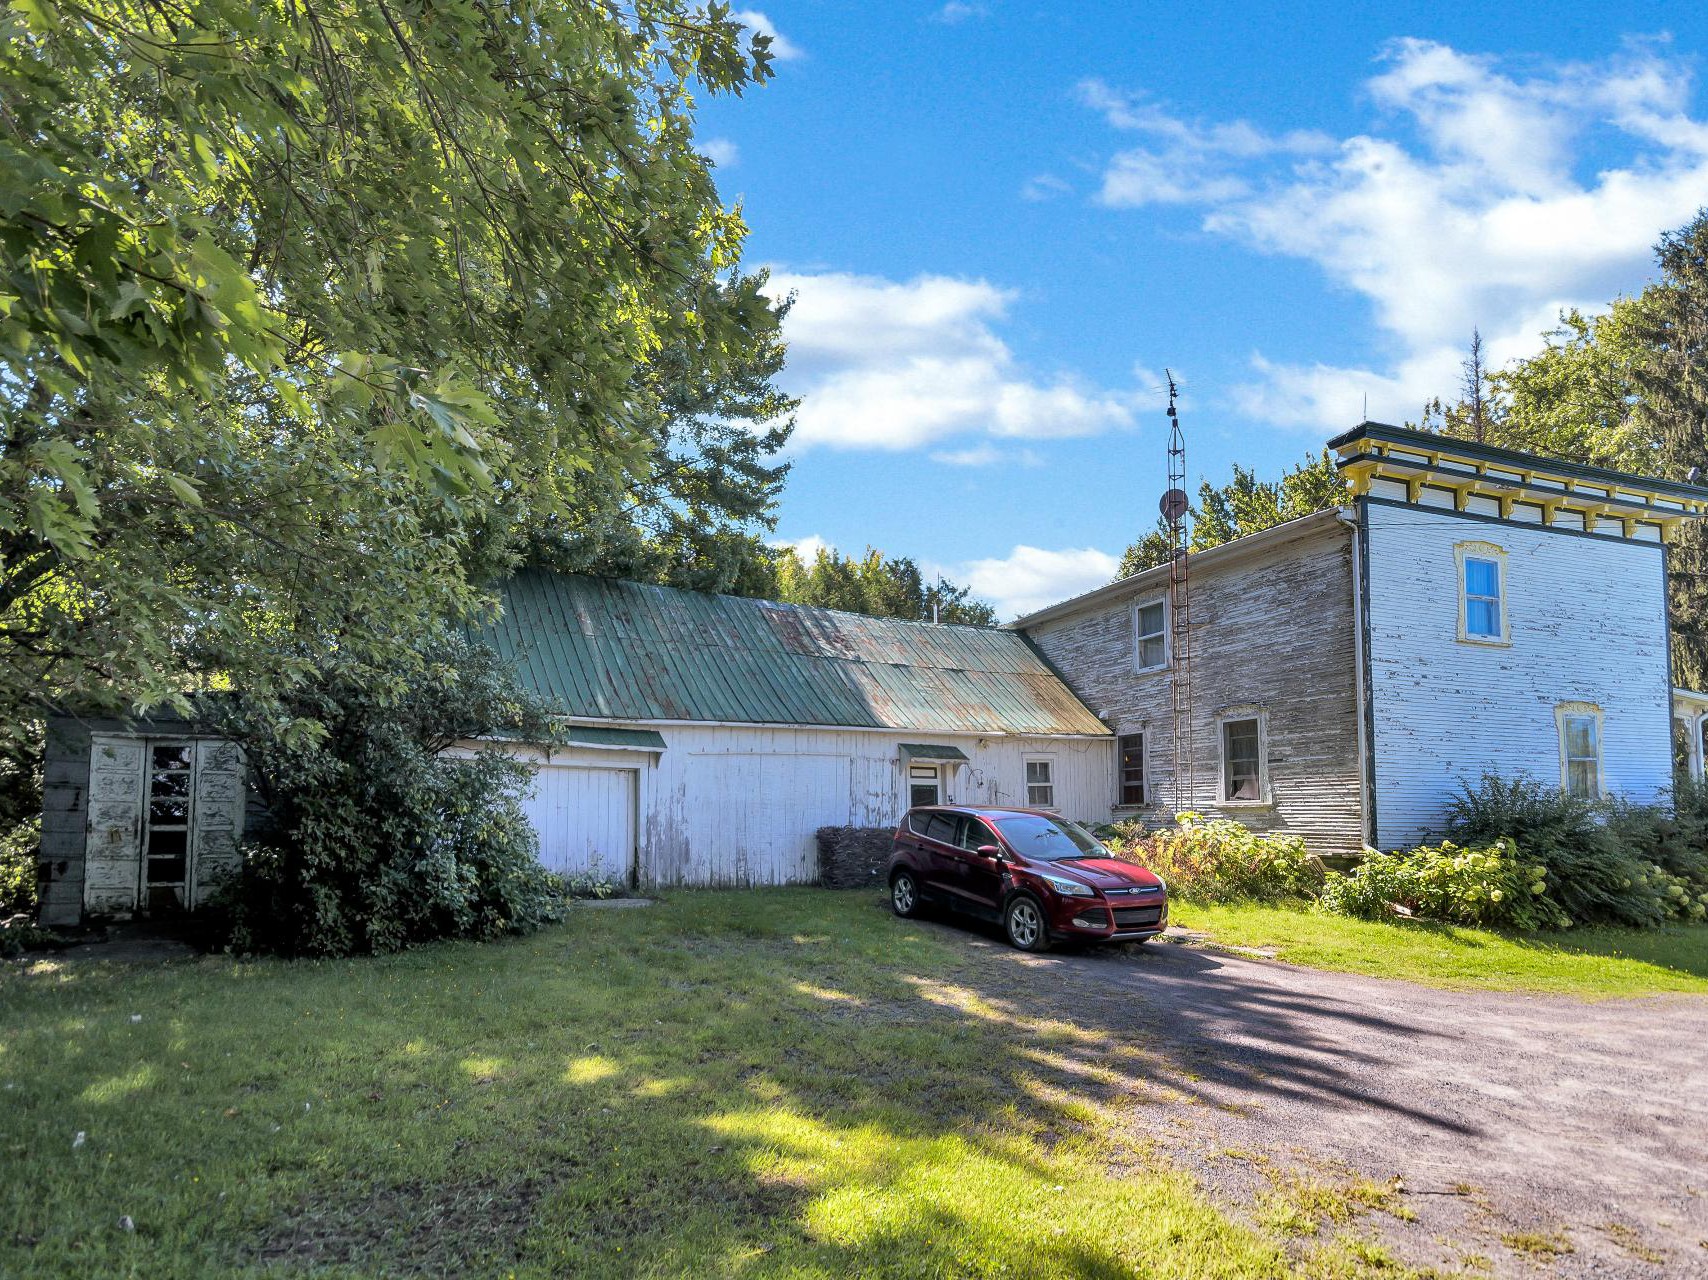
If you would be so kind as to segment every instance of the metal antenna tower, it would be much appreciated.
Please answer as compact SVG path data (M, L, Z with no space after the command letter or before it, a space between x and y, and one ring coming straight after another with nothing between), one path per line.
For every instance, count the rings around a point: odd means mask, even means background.
M1164 370L1168 381L1170 434L1167 454L1169 487L1159 505L1169 534L1171 567L1169 601L1172 680L1174 812L1196 808L1188 540L1185 442L1176 407L1178 388L1170 370Z

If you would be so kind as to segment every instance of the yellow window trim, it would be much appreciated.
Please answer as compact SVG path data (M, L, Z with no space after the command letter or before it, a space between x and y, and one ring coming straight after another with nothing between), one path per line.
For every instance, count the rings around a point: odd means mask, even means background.
M1481 540L1468 540L1457 543L1454 548L1456 576L1457 612L1457 640L1462 643L1491 647L1508 647L1512 644L1508 611L1507 570L1507 552L1501 545ZM1473 559L1493 560L1497 567L1497 580L1499 596L1499 636L1473 635L1467 630L1466 560Z
M1603 709L1597 704L1585 701L1566 701L1557 704L1555 710L1556 727L1560 758L1560 790L1569 793L1569 760L1565 725L1568 716L1592 716L1595 723L1595 765L1596 771L1595 798L1599 799L1607 795L1603 762Z

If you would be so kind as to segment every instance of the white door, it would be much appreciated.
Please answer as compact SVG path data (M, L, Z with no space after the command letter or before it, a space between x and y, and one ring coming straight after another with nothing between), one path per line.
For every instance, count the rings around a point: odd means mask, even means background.
M565 875L594 875L617 883L632 883L635 875L638 772L630 768L606 768L577 765L543 765L535 773L535 794L523 803L538 836L541 862L550 870Z

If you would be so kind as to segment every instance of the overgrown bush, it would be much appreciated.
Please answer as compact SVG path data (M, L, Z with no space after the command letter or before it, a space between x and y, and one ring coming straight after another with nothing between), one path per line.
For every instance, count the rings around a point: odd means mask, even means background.
M1118 856L1145 866L1166 880L1172 896L1205 903L1240 901L1270 903L1313 896L1323 879L1323 868L1296 836L1257 833L1232 820L1208 819L1194 812L1179 813L1176 826L1149 833L1135 824L1112 828L1107 843Z
M367 682L327 675L283 702L234 699L220 712L220 729L243 745L250 774L270 807L271 822L247 842L242 872L224 896L232 949L321 956L388 951L444 937L483 939L531 929L556 916L562 905L562 884L538 863L536 839L518 800L529 779L527 769L492 750L453 760L440 754L457 741L517 730L526 740L548 740L551 732L543 708L518 689L511 675L486 648L446 639L435 644L423 675L399 689L376 692Z
M1447 836L1458 844L1485 846L1504 837L1514 840L1522 858L1546 867L1549 895L1573 922L1651 926L1669 919L1702 919L1708 912L1708 874L1704 873L1703 838L1708 829L1701 796L1682 789L1682 819L1654 806L1635 806L1616 801L1593 804L1525 777L1508 780L1486 774L1476 788L1467 787L1450 803Z
M35 910L37 899L37 873L42 795L42 723L33 722L4 740L5 746L0 752L0 917Z
M1572 921L1549 896L1548 870L1539 863L1525 860L1512 840L1501 839L1484 848L1466 848L1450 843L1392 853L1369 851L1352 873L1328 875L1319 898L1324 910L1373 920L1387 917L1396 906L1408 914L1451 923L1530 930L1564 928Z

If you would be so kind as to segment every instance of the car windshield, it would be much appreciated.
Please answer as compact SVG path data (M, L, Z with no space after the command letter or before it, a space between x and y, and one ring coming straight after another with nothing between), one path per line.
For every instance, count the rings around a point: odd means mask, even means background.
M1055 861L1086 857L1108 857L1107 850L1088 832L1070 821L1029 814L1014 814L993 818L1004 839L1020 856L1037 861Z

